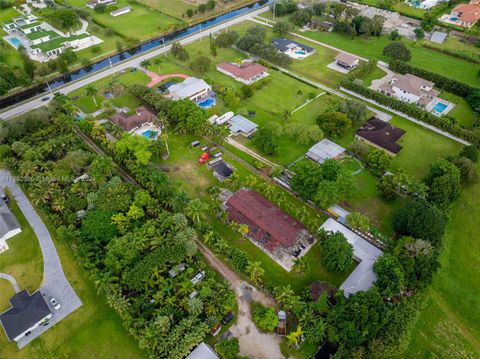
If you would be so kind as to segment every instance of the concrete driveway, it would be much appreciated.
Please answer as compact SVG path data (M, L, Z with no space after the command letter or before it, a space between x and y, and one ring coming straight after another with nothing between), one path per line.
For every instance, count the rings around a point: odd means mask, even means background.
M82 303L65 276L59 257L52 239L47 228L14 178L10 172L5 170L0 170L0 187L9 189L16 202L36 235L40 245L44 261L43 279L40 291L50 306L50 298L55 297L62 307L57 311L52 308L53 316L50 320L48 326L41 326L33 331L29 336L21 339L18 343L18 348L22 348L49 328L67 316L82 305Z

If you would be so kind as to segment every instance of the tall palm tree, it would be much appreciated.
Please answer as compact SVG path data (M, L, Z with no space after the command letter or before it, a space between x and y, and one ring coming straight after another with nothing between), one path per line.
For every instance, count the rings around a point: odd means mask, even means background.
M288 286L276 287L275 290L275 298L279 303L284 304L288 297L295 295L289 284Z
M254 262L249 262L246 268L247 273L249 273L249 277L252 282L256 285L260 284L262 282L262 278L265 272L261 265L261 261L258 261Z
M163 61L159 58L155 58L153 61L153 64L157 65L157 68L159 74L160 72L160 65L162 62Z
M93 102L94 100L95 107L99 107L98 106L95 95L96 96L98 92L98 90L92 85L90 85L86 87L86 95L88 96L92 96Z
M294 264L293 268L296 273L299 274L305 274L308 269L308 263L305 258L306 257L299 257L294 260Z
M186 210L186 214L190 217L193 222L198 223L200 222L201 214L209 207L199 199L192 199L188 204Z
M198 297L193 297L195 298L189 299L187 309L190 314L194 316L200 315L203 309L203 304L202 300Z
M151 64L150 60L146 59L140 62L140 66L146 69L149 68L147 67L151 65Z

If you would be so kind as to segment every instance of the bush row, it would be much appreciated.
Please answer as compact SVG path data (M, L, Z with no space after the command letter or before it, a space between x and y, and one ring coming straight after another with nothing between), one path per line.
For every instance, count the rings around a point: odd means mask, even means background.
M446 48L441 48L427 43L423 43L422 46L428 49L441 53L454 57L467 61L478 64L480 64L480 55L471 52L465 51L457 51Z
M438 117L431 114L416 106L399 100L376 91L372 90L353 81L343 81L342 86L347 89L355 92L361 95L371 99L381 104L415 118L430 125L434 126L455 136L470 142L476 145L480 145L480 136L468 130L463 128L453 120L447 117Z

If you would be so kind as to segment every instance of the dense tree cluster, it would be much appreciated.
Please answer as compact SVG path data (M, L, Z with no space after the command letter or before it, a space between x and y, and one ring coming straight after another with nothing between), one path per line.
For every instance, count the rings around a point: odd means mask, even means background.
M321 250L322 262L329 271L336 272L345 272L353 265L353 247L346 239L344 235L340 232L331 233L321 230L319 233L320 246Z

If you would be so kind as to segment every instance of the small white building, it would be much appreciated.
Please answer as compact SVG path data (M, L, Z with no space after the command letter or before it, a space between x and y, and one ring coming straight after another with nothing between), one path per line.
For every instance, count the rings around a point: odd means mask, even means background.
M4 252L9 248L6 242L9 239L21 232L21 228L17 220L4 201L0 197L0 253Z
M207 344L203 342L202 342L185 358L188 359L220 359L219 357L213 349Z
M192 101L196 101L207 96L212 89L210 85L206 83L203 79L199 79L194 77L189 77L182 82L169 87L169 96L174 100L188 99Z
M308 150L306 154L306 157L320 164L322 164L325 160L330 159L338 159L347 151L343 147L326 138L317 143Z
M115 0L93 0L89 1L84 5L94 10L96 8L100 6L108 6L116 4L118 2Z
M255 123L240 115L236 115L232 117L227 121L231 134L232 135L236 135L240 134L244 136L249 138L257 131L258 125Z
M110 15L115 17L123 15L128 13L132 11L132 8L130 6L126 6L124 7L110 12Z

